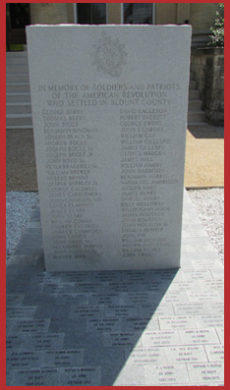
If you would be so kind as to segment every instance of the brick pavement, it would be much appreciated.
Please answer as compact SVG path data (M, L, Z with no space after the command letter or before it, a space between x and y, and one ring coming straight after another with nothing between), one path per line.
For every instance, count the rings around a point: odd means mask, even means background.
M201 225L188 195L185 192L183 220L181 269L180 270L76 272L49 273L44 271L43 255L40 226L39 210L35 210L10 263L7 269L7 385L74 385L78 386L93 385L145 385L185 385L223 385L223 266L218 257Z

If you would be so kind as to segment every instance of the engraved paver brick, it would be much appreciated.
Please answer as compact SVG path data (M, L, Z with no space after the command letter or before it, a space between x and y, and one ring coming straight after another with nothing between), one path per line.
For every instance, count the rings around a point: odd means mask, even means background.
M203 315L208 315L213 313L210 306L203 303L195 302L186 302L188 303L175 304L173 305L175 312L176 315L196 315L194 316Z
M195 320L193 316L173 316L167 317L169 316L165 317L159 317L160 328L161 330L166 329L174 329L172 330L181 329L188 329L197 328L197 325Z
M8 370L12 370L13 369L15 370L29 367L30 368L41 367L43 364L43 358L44 356L43 352L39 351L32 351L16 352L15 351L7 353L7 366Z
M16 319L25 318L23 319L29 318L27 319L33 318L34 314L36 310L36 306L11 306L7 308L7 318L10 319Z
M135 304L129 304L125 305L106 305L105 308L105 316L108 317L113 317L124 318L135 317L137 308ZM148 305L148 311L150 311L151 310Z
M42 369L19 370L14 372L13 383L14 383L19 386L52 386L56 385L59 381L58 380L58 370L54 368L40 368Z
M208 270L198 270L196 271L191 271L193 272L186 271L188 272L184 271L182 273L183 279L184 281L191 280L195 281L197 280L201 280L205 282L207 280L212 280L212 275L210 271Z
M12 351L12 352L21 350L20 349L22 344L23 344L24 340L22 336L17 334L10 334L12 335L7 335L6 340L6 347L7 351Z
M127 367L126 364L119 373L119 375L115 379L113 383L113 386L145 386L146 384L145 373L142 366L130 365L128 363Z
M177 384L180 385L185 385L189 383L189 378L187 368L185 364L181 364L175 365L170 364L168 365L153 366L147 365L145 366L144 371L145 371L146 383L147 386L153 385L157 385L172 386Z
M213 328L218 327L222 327L224 323L224 315L216 314L209 314L207 315L200 315L195 317L195 320L197 324L197 327L202 328L206 328L210 327Z
M122 318L121 321L121 330L125 331L125 329L129 329L131 331L143 331L143 329L154 330L152 329L158 330L159 328L159 323L158 319L153 317L151 318L145 317L141 318L136 317L132 318Z
M142 346L142 342L139 340L141 333L139 332L136 333L132 332L112 332L110 333L104 333L104 338L103 336L104 342L104 346L127 346L138 345Z
M222 280L223 282L224 278L224 268L221 264L220 262L215 268L215 269L210 271L212 275L212 278L215 280Z
M130 366L137 365L137 366L141 365L145 366L147 364L157 364L157 365L165 363L167 358L166 357L168 352L168 348L158 347L136 347L131 351L126 348L126 365L132 365Z
M217 327L216 330L219 340L222 345L224 345L224 328L222 327Z
M223 381L224 366L222 362L221 362L216 363L194 364L188 364L188 369L191 383L194 385L211 385L213 386L223 384L224 380Z
M158 330L160 331L148 331L144 332L141 338L141 342L143 343L143 346L166 346L177 345L181 344L180 335L178 331L168 330L161 330L163 331Z
M97 306L93 305L94 306L86 305L78 305L80 306L73 305L71 306L70 317L76 319L84 319L97 318L99 319L103 317L104 309L104 305L102 304Z
M165 303L161 304L161 301L153 311L152 309L152 315L157 317L170 315L174 315L174 307L172 303ZM151 310L145 310L148 312Z
M7 307L10 308L12 306L19 305L21 304L23 300L25 295L23 294L7 294L6 300L7 302Z
M24 320L17 320L10 324L10 328L9 329L11 333L28 333L29 335L35 333L44 332L48 330L50 323L50 319L26 319Z
M185 345L192 345L211 344L218 344L219 342L218 338L214 329L207 328L209 329L195 329L183 330L179 331L182 342Z
M81 365L83 362L84 349L74 349L72 350L64 350L48 351L44 351L43 354L43 366L52 367L52 366L59 367L72 367Z
M204 287L202 290L198 291L192 291L188 292L188 298L190 302L207 302L207 304L211 300L214 302L222 302L222 298L219 292L220 291L205 291Z
M208 358L209 361L212 362L219 361L223 361L224 359L224 346L222 345L206 345L205 348Z
M21 345L21 351L25 351L23 350L29 351L33 349L37 351L42 350L53 350L60 349L63 347L64 337L64 333L48 333L44 332L46 333L36 333L28 335L24 334L21 337L23 341Z
M90 332L102 332L119 331L121 327L119 318L105 318L101 320L99 319L93 319L95 318L87 320L87 330Z
M166 359L169 363L174 362L179 364L182 363L204 362L207 362L207 357L203 346L198 345L194 346L186 346L182 345L184 346L175 346L167 348L166 353Z
M68 386L100 386L101 382L101 371L100 367L72 367L68 368L61 368L60 371L60 385L64 384Z

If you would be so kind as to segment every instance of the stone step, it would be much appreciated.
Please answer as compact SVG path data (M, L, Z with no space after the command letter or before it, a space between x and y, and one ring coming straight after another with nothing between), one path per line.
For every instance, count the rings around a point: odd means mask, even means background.
M193 70L192 70L190 66L190 79L194 79L195 75Z
M210 125L207 121L206 123L202 122L203 129L210 130L210 131L212 130L216 130L217 128L217 126L215 126L211 124ZM194 126L194 127L198 125L196 124L197 125L193 125L192 124L191 129L193 129L193 127ZM220 128L221 130L221 127Z
M7 115L14 114L14 115L19 114L31 114L31 106L30 102L26 103L21 103L23 104L17 103L13 103L9 104L9 102L6 106L6 113Z
M23 57L27 57L27 51L18 51L16 52L7 52L6 54L6 58L11 58L15 59Z
M16 103L19 104L29 103L31 102L30 93L26 92L16 93L11 92L13 93L7 93L6 96L6 104Z
M193 125L193 124L189 126L189 130L195 134L202 134L204 138L224 138L224 127L220 127L214 126L208 123L201 123L203 124L199 124Z
M190 91L189 89L189 100L192 99L190 100L194 99L197 100L195 99L199 99L199 91L195 89L191 89Z
M28 67L28 58L26 57L19 57L15 59L16 58L7 58L6 56L6 66L8 67L9 65L13 66L14 64L16 68L19 65L27 65Z
M6 74L6 82L8 86L8 84L17 83L29 83L29 77L28 73L24 72L26 73L10 73Z
M33 130L33 126L31 125L16 125L10 126L12 125L8 125L6 126L7 130L19 130L30 129L31 131Z
M188 122L203 122L204 120L204 123L206 119L204 111L200 110L196 111L189 111L188 114Z
M201 128L203 129L207 126L207 122L188 122L188 128L192 130L193 128L193 130Z
M25 92L29 93L30 91L30 84L28 83L24 83L25 82L21 83L7 83L6 87L6 91L7 93L14 92L12 93L19 92Z
M31 114L27 114L17 115L9 114L11 115L7 115L6 120L6 127L9 128L18 128L18 126L19 126L23 128L26 126L30 126L32 129L32 116Z
M29 71L28 67L28 63L23 64L19 63L21 64L9 63L11 64L7 64L7 71L8 75L10 73L20 73L24 72L28 73Z
M197 100L189 100L188 110L190 111L194 111L194 110L196 111L201 110L202 106L202 101L199 99L195 99Z
M190 78L190 82L189 86L190 90L192 89L196 89L197 88L197 84L195 80L191 80Z

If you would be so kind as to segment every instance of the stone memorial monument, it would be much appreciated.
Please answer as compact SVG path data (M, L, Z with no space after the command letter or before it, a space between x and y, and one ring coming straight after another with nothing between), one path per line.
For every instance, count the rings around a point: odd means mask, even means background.
M101 26L65 25L34 25L27 28L28 51L33 121L45 263L47 271L103 270L175 268L180 266L180 250L184 170L189 78L191 26L105 25Z

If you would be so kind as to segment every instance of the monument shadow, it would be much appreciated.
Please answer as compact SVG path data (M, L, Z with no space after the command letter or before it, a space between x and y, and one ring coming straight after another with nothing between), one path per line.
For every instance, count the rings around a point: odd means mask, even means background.
M15 252L14 261L7 267L7 292L8 302L7 307L8 313L12 313L12 309L17 308L18 312L8 317L7 337L8 355L12 357L16 353L31 352L34 358L27 361L22 372L20 363L8 364L9 384L14 385L95 385L110 386L114 384L135 346L142 349L142 359L147 359L145 352L147 345L140 340L146 330L151 338L151 333L159 329L159 325L154 315L159 309L159 305L177 273L177 269L157 270L59 272L44 272L44 262L40 228L28 227L24 233ZM170 315L168 304L164 303L160 308L166 312L156 315ZM39 220L39 210L35 210L32 217L34 222ZM35 370L37 379L30 379ZM140 363L139 370L145 367Z
M196 138L201 139L224 139L224 127L219 127L206 124L208 125L203 127L205 128L202 128L202 126L189 126L189 129L188 129L192 135Z

